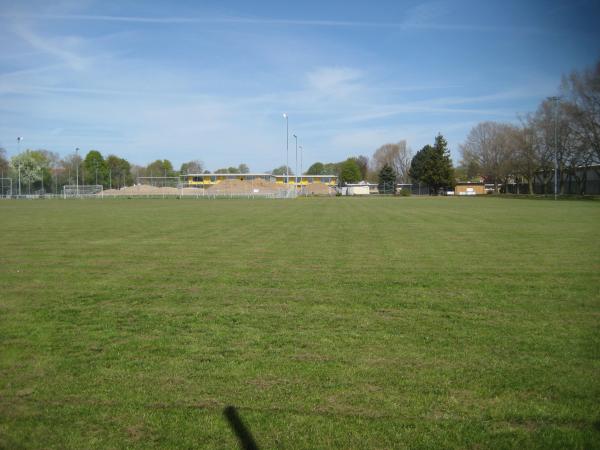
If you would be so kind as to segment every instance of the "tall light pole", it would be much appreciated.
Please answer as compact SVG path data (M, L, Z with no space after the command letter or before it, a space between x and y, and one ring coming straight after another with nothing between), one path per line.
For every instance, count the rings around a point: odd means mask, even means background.
M289 131L288 114L283 112L283 116L286 121L286 184L289 184Z
M301 145L298 147L300 151L300 185L301 193L303 190L302 178L303 176L303 148Z
M78 153L80 149L78 147L75 149L76 153L76 196L79 197L79 176L78 178L79 166Z
M303 169L303 146L301 145L299 146L300 154L300 177L302 183Z
M20 174L21 166L21 162L19 162L18 171L18 181L19 183L18 192L19 198L21 195L21 179ZM20 154L20 142L22 141L23 137L17 137L17 154Z
M560 96L553 96L548 99L554 103L554 161L555 165L554 178L554 199L557 200L558 180L557 176L558 168L558 146L557 131L558 109L558 104L560 100Z
M295 134L293 134L293 136L295 140L295 185L297 189L298 179L298 142L297 135Z

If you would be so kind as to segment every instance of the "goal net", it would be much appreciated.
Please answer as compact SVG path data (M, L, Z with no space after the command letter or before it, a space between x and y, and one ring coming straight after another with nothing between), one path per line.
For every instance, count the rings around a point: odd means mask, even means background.
M13 192L12 191L12 179L10 178L0 178L0 197L8 197L12 196Z
M64 185L63 188L63 198L78 197L93 197L97 196L102 193L103 189L102 185Z

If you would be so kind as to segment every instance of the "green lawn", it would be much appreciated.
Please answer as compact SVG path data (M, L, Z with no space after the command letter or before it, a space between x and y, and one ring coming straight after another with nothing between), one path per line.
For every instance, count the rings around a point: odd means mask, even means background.
M236 406L262 448L587 448L600 447L600 202L525 200L486 198L311 198L291 200L95 200L0 201L0 448L233 448L237 442L222 413L227 404Z

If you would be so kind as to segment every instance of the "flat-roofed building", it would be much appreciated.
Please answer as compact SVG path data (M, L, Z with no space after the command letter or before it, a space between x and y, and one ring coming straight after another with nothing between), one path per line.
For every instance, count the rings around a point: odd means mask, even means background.
M188 174L180 176L184 182L193 187L208 187L219 183L225 180L236 180L245 181L262 180L279 184L297 185L298 187L307 186L314 184L325 184L334 187L337 183L337 175L304 175L300 176L288 175L274 175L266 173L248 173L244 174L238 173L203 173L201 174Z
M299 176L289 175L289 177L286 175L276 175L275 178L276 183L283 184L298 184L298 186L307 186L311 184L318 183L327 184L325 185L333 186L337 185L338 179L336 175L305 175Z

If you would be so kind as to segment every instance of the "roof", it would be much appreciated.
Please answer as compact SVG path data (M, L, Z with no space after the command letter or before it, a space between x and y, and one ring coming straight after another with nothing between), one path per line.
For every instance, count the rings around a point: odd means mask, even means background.
M274 176L274 175L266 173L189 173L181 176L192 176L196 177L205 176L230 176L234 177L241 176L258 176L269 177Z
M292 177L297 176L292 174L287 175L285 174L279 175L275 175L268 173L188 173L190 174L180 175L186 177L190 176L195 177L207 176L205 177L214 176L222 176L237 177L242 176L246 177L250 176L271 177ZM327 177L336 177L338 176L333 174L327 175L313 175L306 174L302 175L302 177L322 178ZM296 175L299 177L301 175Z

